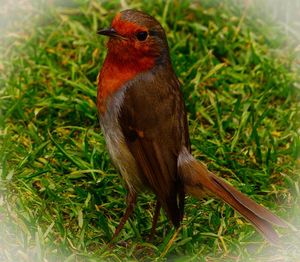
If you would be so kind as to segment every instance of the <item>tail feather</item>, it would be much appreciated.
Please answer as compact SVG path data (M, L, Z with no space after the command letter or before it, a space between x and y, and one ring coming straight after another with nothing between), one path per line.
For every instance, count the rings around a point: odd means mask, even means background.
M248 220L252 223L257 230L269 241L275 244L279 244L279 239L276 233L272 227L272 224L282 227L287 227L286 223L278 217L243 194L227 183L222 179L207 170L205 166L198 162L186 151L179 158L178 163L179 171L184 183L186 192L197 198L202 198L204 193L212 193L224 201L235 209Z
M272 213L265 208L246 196L224 181L222 179L211 173L210 172L211 179L212 179L224 189L237 201L243 206L248 209L252 212L257 216L266 221L281 227L287 227L287 224L281 219L277 216Z

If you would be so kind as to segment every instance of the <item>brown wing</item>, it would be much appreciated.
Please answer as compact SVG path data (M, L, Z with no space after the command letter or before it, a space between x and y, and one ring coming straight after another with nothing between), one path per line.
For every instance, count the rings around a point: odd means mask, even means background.
M145 183L157 196L168 216L176 227L178 226L183 217L184 195L184 188L178 174L177 165L177 160L179 152L184 144L189 149L189 139L185 109L177 78L172 71L171 77L167 78L163 71L159 69L155 72L147 72L140 75L134 80L128 83L127 89L125 93L124 102L120 111L119 121L127 144L139 167L142 179Z

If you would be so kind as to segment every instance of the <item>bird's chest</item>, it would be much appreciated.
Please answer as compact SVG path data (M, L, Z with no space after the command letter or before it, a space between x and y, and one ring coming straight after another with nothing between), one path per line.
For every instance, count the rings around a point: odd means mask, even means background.
M124 102L126 88L123 88L112 95L107 99L105 104L106 106L105 110L102 114L100 111L100 124L106 141L107 147L113 162L116 168L118 169L130 190L139 191L143 187L140 179L136 162L134 158L129 150L124 137L121 127L119 123L119 117L120 111Z

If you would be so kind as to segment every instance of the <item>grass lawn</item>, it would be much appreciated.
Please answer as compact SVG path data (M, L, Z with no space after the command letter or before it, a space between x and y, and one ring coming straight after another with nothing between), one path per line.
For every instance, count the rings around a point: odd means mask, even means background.
M148 242L155 202L153 195L141 194L133 217L125 226L118 239L112 246L108 246L113 232L124 212L126 191L123 182L111 163L99 125L95 101L96 95L97 75L106 54L105 39L96 34L97 29L107 27L115 14L124 8L136 8L144 10L157 18L166 30L174 67L180 80L188 111L193 155L208 165L209 169L224 178L240 190L296 227L300 229L300 192L298 156L299 152L299 139L300 39L296 27L283 24L275 10L263 11L262 5L271 1L203 0L199 1L145 1L100 1L92 0L72 1L21 0L4 2L0 14L0 127L0 261L153 261L286 261L296 261L300 256L300 234L290 229L277 229L283 243L281 248L269 246L247 221L225 204L215 199L204 199L200 202L187 196L184 220L178 236L161 211L155 240ZM280 8L278 13L290 17L288 11Z

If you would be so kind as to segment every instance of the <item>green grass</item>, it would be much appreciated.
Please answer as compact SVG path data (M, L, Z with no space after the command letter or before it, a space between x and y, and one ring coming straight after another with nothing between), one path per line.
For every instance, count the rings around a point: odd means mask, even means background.
M296 227L300 228L299 195L299 171L296 166L299 153L298 117L300 58L296 33L289 36L279 23L273 22L274 18L258 10L257 2L247 8L238 1L180 1L55 1L51 4L46 1L25 1L25 5L8 6L15 15L2 14L0 57L0 84L1 88L0 119L1 128L0 168L0 261L116 261L133 260L204 261L273 261L286 258L289 262L299 258L299 234L290 230L278 230L284 243L282 248L271 248L249 224L228 206L215 199L207 199L200 202L191 198L186 199L185 219L177 236L162 211L159 221L156 238L148 243L154 206L154 195L140 195L134 216L127 222L116 243L107 247L113 232L125 209L126 190L122 181L111 163L98 122L95 102L97 75L106 53L105 39L95 34L98 28L108 26L115 13L124 8L133 7L141 9L155 16L165 28L169 42L174 67L181 82L188 111L193 154L213 171Z

